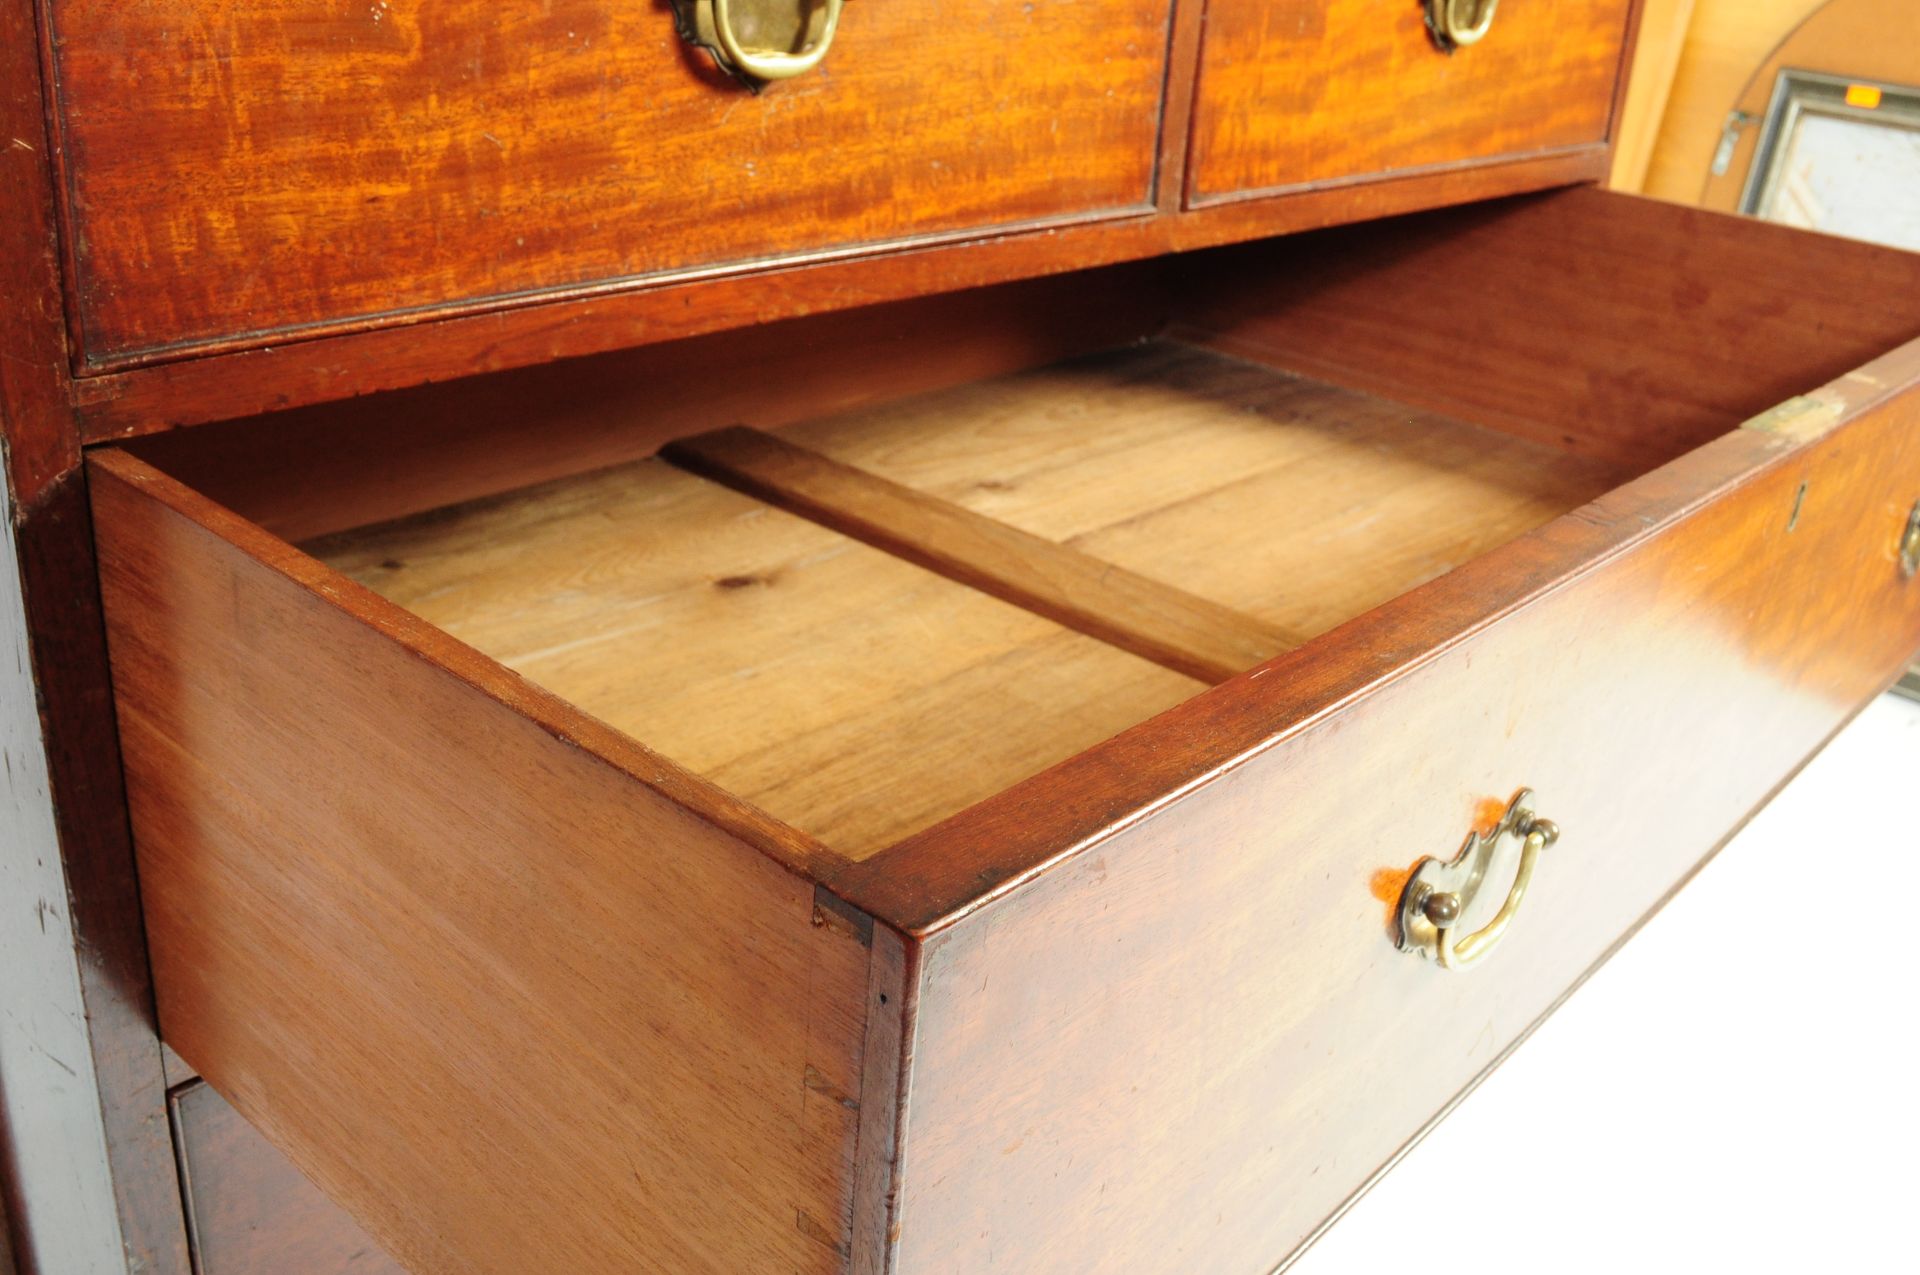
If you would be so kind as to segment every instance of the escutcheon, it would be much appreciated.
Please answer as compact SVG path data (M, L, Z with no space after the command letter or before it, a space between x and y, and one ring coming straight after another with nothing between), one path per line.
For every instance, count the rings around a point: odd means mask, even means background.
M1537 816L1531 808L1533 792L1523 788L1511 801L1498 823L1486 833L1471 832L1453 860L1428 859L1421 862L1401 894L1397 915L1397 946L1403 951L1423 955L1449 970L1462 970L1485 958L1501 941L1523 903L1541 853L1559 839L1558 825ZM1509 835L1522 839L1520 862L1505 902L1491 921L1471 934L1460 936L1457 927L1478 896L1500 840Z

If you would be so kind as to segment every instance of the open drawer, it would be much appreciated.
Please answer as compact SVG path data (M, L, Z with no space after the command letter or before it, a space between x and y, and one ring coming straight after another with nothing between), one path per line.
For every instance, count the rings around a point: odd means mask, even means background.
M1060 344L874 318L875 354L789 326L817 375L872 379L775 394L766 375L702 376L693 395L639 384L627 426L500 435L538 465L407 464L409 433L481 438L416 395L357 436L392 448L317 444L295 483L195 451L199 430L90 465L119 716L163 1034L184 1058L412 1270L1264 1273L1294 1252L1562 998L1920 646L1920 258L1584 189L1319 234L1065 281L1115 348L992 377L969 374ZM982 324L1044 325L1052 311L999 314L979 294L946 303ZM1522 856L1537 870L1499 940L1464 941L1504 910ZM1489 834L1490 867L1434 879L1472 832ZM1491 833L1520 789L1542 821Z

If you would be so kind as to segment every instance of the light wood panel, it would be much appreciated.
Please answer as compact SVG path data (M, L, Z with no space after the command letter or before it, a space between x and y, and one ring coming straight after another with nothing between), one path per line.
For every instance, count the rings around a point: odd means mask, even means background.
M1826 0L1697 0L1684 47L1678 61L1641 192L1654 197L1691 204L1699 201L1731 110L1768 53L1798 25L1823 6Z
M426 1271L643 1270L840 1272L852 1225L858 1112L840 1098L859 1089L872 961L855 925L821 922L814 885L793 869L824 852L123 453L105 453L89 464L117 704L161 1029L182 1057L407 1267Z
M662 454L673 463L795 512L1197 679L1225 681L1301 641L1294 634L979 514L752 429L736 427L676 442ZM945 434L922 435L929 448L945 448Z
M1644 0L1629 73L1629 81L1616 130L1616 141L1608 184L1616 190L1637 191L1643 187L1662 126L1678 68L1684 53L1697 0Z
M782 437L1035 536L1253 617L1294 642L1303 641L1600 494L1623 476L1610 466L1368 395L1177 344L1165 343L1098 356L792 427Z
M1202 684L661 462L645 461L310 544L323 560L611 725L849 856L867 855L1189 697Z

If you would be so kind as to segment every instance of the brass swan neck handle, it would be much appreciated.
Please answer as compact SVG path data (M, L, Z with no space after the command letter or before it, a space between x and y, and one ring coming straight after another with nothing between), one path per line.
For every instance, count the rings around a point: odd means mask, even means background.
M1397 914L1397 944L1401 950L1428 957L1447 970L1462 971L1486 957L1503 939L1523 903L1542 852L1559 840L1559 826L1533 813L1531 790L1522 789L1512 800L1499 822L1487 833L1471 832L1454 858L1446 861L1430 858L1420 863L1402 892ZM1458 924L1477 897L1499 842L1509 834L1522 839L1520 859L1512 885L1499 912L1479 930L1462 936Z
M1426 25L1436 45L1446 53L1481 42L1491 29L1498 9L1499 0L1426 0Z

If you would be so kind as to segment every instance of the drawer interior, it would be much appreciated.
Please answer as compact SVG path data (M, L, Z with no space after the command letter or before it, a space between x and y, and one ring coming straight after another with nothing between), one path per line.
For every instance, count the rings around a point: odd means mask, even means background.
M853 858L870 854L1593 498L1624 478L1618 466L1193 346L1158 341L799 424L778 437L743 429L694 438L651 458L317 539L304 546L318 558L678 762Z
M651 349L620 360L314 412L165 435L143 448L146 459L623 733L847 858L862 859L1559 518L1920 332L1920 274L1905 255L1578 190L853 316L781 327L782 344Z
M312 543L313 554L649 746L847 854L865 855L1121 730L1200 689L1194 680L661 461L645 460Z

